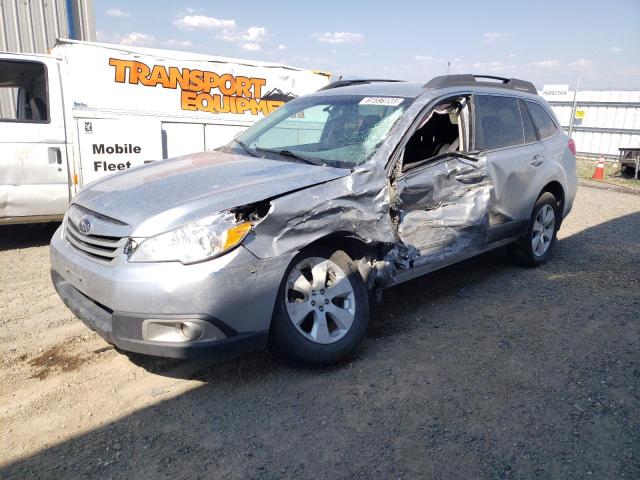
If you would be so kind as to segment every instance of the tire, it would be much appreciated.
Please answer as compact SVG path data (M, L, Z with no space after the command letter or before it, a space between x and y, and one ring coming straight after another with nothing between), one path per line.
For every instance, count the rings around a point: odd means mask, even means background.
M298 254L292 261L285 273L278 292L269 337L269 350L277 357L291 364L330 365L340 362L356 350L366 331L369 319L369 304L368 291L355 263L343 250L332 251L321 248L312 248Z
M560 223L560 217L558 203L554 195L548 192L544 192L535 203L525 236L520 241L508 246L508 250L516 262L522 265L530 267L537 267L547 262L552 255L557 243L557 233Z
M626 165L622 165L620 169L620 172L621 176L626 177L633 177L635 173L635 167L633 166Z

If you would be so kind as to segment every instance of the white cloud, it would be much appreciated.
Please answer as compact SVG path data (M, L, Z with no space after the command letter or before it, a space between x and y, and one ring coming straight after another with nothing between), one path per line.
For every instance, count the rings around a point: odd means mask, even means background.
M518 55L516 54L511 54L507 55L507 58L511 59L515 59L518 58Z
M365 38L363 34L351 32L326 32L322 33L314 33L310 36L315 39L320 43L343 44L353 43L357 43L362 42Z
M247 51L258 51L262 49L262 44L268 37L268 30L263 27L252 26L245 30L231 29L224 29L216 38L226 42L239 44L241 48Z
M106 11L106 15L113 17L117 17L121 18L125 17L129 17L131 16L130 12L127 12L117 8L111 8Z
M532 62L532 65L536 67L549 68L559 67L561 65L559 61L557 60L540 60L542 61Z
M482 38L484 43L488 43L488 44L508 41L513 35L509 33L491 32L487 32L482 34Z
M623 50L619 47L613 46L615 47L611 47L610 51L613 53L622 53Z
M259 42L265 40L268 34L267 28L261 27L257 27L253 26L248 28L245 33L242 37L249 41L255 41Z
M287 49L286 45L282 44L279 44L277 47L277 51L278 50L282 51Z
M185 15L173 21L176 27L186 30L202 29L209 30L214 30L226 28L236 28L236 22L232 19L220 19L203 15Z
M258 51L262 49L261 45L257 43L248 42L246 43L241 44L241 48L244 50L249 51Z
M96 40L99 42L107 42L109 39L109 35L102 31L98 30L97 32L96 30Z
M171 38L162 42L162 45L171 48L194 48L195 46L192 41L188 40L179 40Z
M570 66L573 67L587 68L593 66L594 61L587 59L583 58L579 59L574 62L570 63Z
M147 46L155 42L155 37L151 35L137 32L132 32L127 35L121 38L118 43L123 45L136 46Z
M414 61L424 62L433 61L435 60L435 58L431 56L417 55L416 54L413 58Z

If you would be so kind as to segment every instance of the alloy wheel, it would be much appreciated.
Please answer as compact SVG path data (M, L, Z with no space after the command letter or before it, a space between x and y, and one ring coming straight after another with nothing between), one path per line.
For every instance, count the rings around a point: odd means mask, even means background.
M555 226L555 211L551 205L545 204L539 211L535 219L532 231L531 243L533 252L537 257L543 256L548 250L551 244L553 238Z
M328 344L336 342L343 338L349 331L354 321L356 305L354 291L350 281L342 268L330 260L319 257L310 257L302 260L290 271L284 293L286 309L290 320L301 334L310 341L321 344Z

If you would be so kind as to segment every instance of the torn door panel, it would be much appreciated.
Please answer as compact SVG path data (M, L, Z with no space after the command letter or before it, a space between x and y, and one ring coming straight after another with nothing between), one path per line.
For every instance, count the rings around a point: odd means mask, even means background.
M420 257L415 259L414 265L420 265L431 262L442 262L460 255L462 251L466 252L484 249L489 243L489 220L488 209L493 185L483 171L485 167L481 166L474 169L472 182L461 181L460 172L466 167L456 160L435 164L426 170L402 178L397 182L395 196L395 207L400 217L398 231L400 237L406 245L415 247L420 253Z

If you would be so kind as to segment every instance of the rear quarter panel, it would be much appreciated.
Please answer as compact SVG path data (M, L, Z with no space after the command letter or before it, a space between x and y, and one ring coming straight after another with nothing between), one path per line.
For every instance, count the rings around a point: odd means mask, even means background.
M545 140L544 141L547 152L545 156L549 165L544 177L542 188L549 183L553 181L557 181L562 185L564 192L564 205L563 218L567 216L571 210L575 197L577 189L577 185L576 162L575 157L568 148L568 136L562 132L560 132L555 135Z

